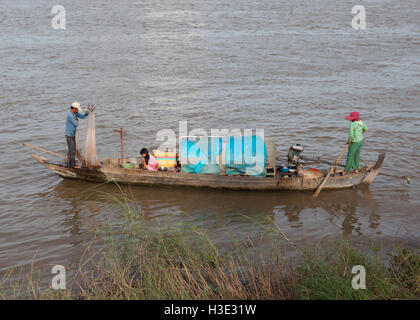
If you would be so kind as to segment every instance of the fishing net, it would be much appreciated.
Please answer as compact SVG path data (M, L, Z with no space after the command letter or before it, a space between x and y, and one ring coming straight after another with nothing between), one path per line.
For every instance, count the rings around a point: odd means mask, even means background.
M88 126L86 136L86 141L84 159L84 166L90 168L97 167L98 165L96 149L95 128L95 112L91 112L88 117Z

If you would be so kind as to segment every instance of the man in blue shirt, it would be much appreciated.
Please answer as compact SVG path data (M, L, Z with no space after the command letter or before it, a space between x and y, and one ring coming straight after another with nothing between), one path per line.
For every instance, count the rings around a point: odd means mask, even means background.
M89 104L87 111L83 114L78 112L82 112L81 105L77 102L73 102L70 108L70 111L67 116L65 133L68 147L68 166L74 169L75 165L76 145L75 135L76 137L76 130L79 123L78 118L84 119L88 116L89 112L94 110L94 106Z

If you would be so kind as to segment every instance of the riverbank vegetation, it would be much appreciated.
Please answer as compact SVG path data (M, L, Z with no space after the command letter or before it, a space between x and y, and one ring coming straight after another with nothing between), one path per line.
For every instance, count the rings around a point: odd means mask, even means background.
M273 222L268 224L267 235L270 239L271 247L260 252L255 248L252 240L237 243L229 252L221 252L204 231L197 227L186 223L163 226L147 226L140 209L132 205L126 195L121 198L114 198L122 210L124 224L114 227L109 223L96 234L103 244L88 247L79 263L67 267L67 290L53 290L50 285L41 282L40 272L33 268L28 272L17 272L12 270L0 278L0 299L420 299L420 252L396 247L393 253L385 255L380 248L372 246L370 252L363 252L344 240L332 248L301 249L289 240ZM357 264L366 268L366 289L352 289L352 268ZM297 253L294 262L284 256L283 246L292 246Z

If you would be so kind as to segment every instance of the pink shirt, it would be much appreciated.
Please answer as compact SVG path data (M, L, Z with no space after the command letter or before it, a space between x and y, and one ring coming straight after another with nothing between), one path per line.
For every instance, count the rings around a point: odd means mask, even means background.
M146 169L152 171L158 171L158 163L154 156L149 154L149 158L147 166L146 164Z

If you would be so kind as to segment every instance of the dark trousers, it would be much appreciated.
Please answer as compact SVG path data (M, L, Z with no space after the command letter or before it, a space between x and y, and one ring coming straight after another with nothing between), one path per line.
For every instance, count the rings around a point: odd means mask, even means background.
M76 147L76 142L75 137L71 137L67 136L66 137L68 148L68 167L74 168L75 166Z

